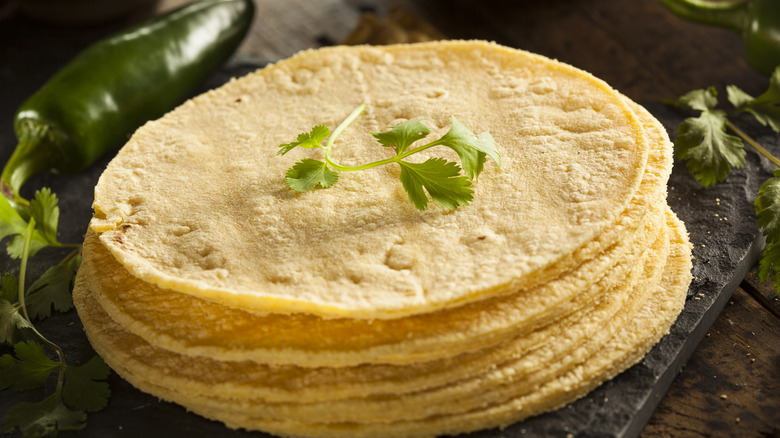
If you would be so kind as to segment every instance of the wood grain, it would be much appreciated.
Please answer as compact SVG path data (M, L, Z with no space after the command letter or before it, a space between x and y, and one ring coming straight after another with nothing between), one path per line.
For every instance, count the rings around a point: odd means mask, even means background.
M780 437L780 386L777 381L780 368L780 321L740 287L725 308L659 405L653 417L643 431L642 437L714 436L765 437Z

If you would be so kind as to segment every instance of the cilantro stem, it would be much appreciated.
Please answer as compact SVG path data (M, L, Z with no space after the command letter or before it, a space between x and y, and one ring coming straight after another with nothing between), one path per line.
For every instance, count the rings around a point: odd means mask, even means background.
M67 248L80 249L82 245L79 243L62 243L56 242L59 243L55 246L61 248Z
M60 263L61 264L65 264L69 262L81 253L81 245L76 245L77 247L66 256Z
M30 218L24 238L24 244L20 268L18 287L18 300L24 317L29 324L29 327L40 340L57 354L59 365L59 369L57 387L57 393L61 392L64 381L64 376L65 362L64 353L59 346L50 341L38 331L33 324L26 307L25 296L25 285L26 273L30 250L32 235L35 228L35 222L34 218Z
M401 157L399 156L364 164L357 166L343 166L334 161L330 157L331 148L336 139L346 127L354 121L366 107L366 104L361 104L339 125L337 127L330 136L324 148L326 152L325 161L332 167L340 171L358 171L380 166L386 164L399 161Z
M361 104L336 128L331 135L328 140L325 147L326 152L329 153L331 149L332 145L343 130L356 119L365 108L367 104Z
M402 153L397 156L399 160L411 155L422 151L431 147L443 144L443 142L439 142L440 139L429 143L413 149L409 149Z
M35 227L35 219L30 218L24 238L24 243L19 275L18 288L18 299L24 318L32 325L26 306L25 297L25 283L26 273L29 256L29 251L31 242L31 238Z
M326 153L325 158L326 162L334 168L341 171L350 171L363 170L369 168L378 166L377 162L359 166L343 166L333 161L330 157L330 153L332 149L332 146L336 139L346 127L354 121L366 107L366 104L361 104L350 113L350 115L343 121L337 127L332 133L328 139L324 148ZM382 161L392 162L392 160L384 160Z
M336 169L340 171L358 171L380 166L382 165L400 161L400 159L398 156L369 163L357 166L344 166L337 163L333 161L328 157L326 155L326 160L329 165Z
M336 139L344 129L356 119L365 108L367 104L361 104L334 130L323 148L326 152L325 161L332 167L340 171L360 171L399 161L411 155L431 147L441 144L438 140L432 142L424 145L404 152L393 157L356 166L344 166L334 161L330 157L332 146Z
M80 252L81 248L82 248L82 244L76 243L63 243L57 242L55 243L50 245L50 246L58 248L71 248L74 250L70 254L74 252Z
M743 131L733 124L730 120L726 119L726 126L734 132L755 149L778 167L780 167L780 160L779 160L765 149L753 139Z
M357 166L344 166L337 163L332 160L326 155L326 161L334 168L341 171L359 171L387 164L400 162L402 159L421 151L440 144L438 141L434 141L425 145L406 151L393 157L368 163Z
M402 159L426 149L441 144L438 140L413 149L407 150L402 153L390 158L385 159L372 162L357 166L344 166L335 162L326 155L326 159L327 163L337 170L344 171L359 171L387 164L400 162Z

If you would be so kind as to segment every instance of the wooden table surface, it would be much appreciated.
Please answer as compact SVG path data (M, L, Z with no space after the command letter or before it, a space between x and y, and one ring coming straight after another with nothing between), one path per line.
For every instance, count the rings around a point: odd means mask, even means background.
M371 42L371 38L386 37L414 40L433 34L446 38L485 39L550 56L595 74L637 102L654 102L678 96L693 89L716 86L722 94L727 84L736 84L752 95L760 94L768 85L768 78L753 71L744 60L741 38L730 31L686 22L672 15L655 0L549 0L545 1L445 0L255 0L258 9L251 32L238 51L242 55L273 59L285 58L300 50L356 39ZM747 276L675 382L645 428L641 436L728 436L751 437L780 437L780 303L771 286L757 281L755 267ZM86 44L145 16L172 8L190 0L161 0L155 5L119 21L75 27L53 24L61 36L72 41L67 51L41 51L40 69L30 73L42 82ZM0 19L17 19L6 2L0 0ZM0 50L22 50L23 45L0 39ZM3 73L0 51L0 78Z

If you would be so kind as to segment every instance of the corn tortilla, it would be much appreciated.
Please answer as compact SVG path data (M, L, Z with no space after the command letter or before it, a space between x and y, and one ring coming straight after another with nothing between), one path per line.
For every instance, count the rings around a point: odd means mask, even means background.
M238 399L249 399L260 397L279 402L325 402L337 399L361 397L384 393L411 392L442 385L483 372L499 363L518 359L518 355L537 350L555 336L568 336L566 328L587 316L590 312L577 312L530 333L518 333L514 339L497 347L428 362L419 362L406 365L372 365L332 368L316 368L289 366L270 366L249 361L231 362L215 356L180 356L156 346L150 350L146 341L127 332L123 326L120 334L113 334L107 338L115 345L103 349L111 356L124 349L123 357L111 360L116 363L145 368L142 374L166 381L176 380L176 386L188 387L191 391L205 394L213 392L216 388ZM638 274L644 269L643 263L635 263L631 274L623 278L626 288L636 283ZM600 298L597 304L601 312L616 312L621 305L621 300L612 299L607 307ZM252 387L237 390L229 385L236 375L242 376L242 382ZM168 367L153 367L156 358ZM584 329L574 332L582 337L589 335ZM642 261L652 252L647 249L638 261ZM625 299L627 292L611 294ZM90 299L96 300L96 294L90 291ZM89 289L88 281L80 279ZM635 302L641 302L638 295Z
M92 271L90 286L103 306L115 320L152 343L180 353L216 357L228 360L256 360L273 364L295 364L303 366L349 366L364 362L405 363L430 360L487 347L519 333L523 325L529 331L580 309L590 296L598 292L593 283L609 269L609 275L621 277L626 266L612 266L610 260L632 259L627 252L645 246L634 230L625 230L628 235L593 259L586 261L574 271L530 290L435 313L393 320L324 320L314 315L298 314L292 315L262 314L226 307L184 294L167 291L134 278L101 247L90 229L85 240L84 266ZM671 144L662 126L640 106L627 100L649 133L651 149L642 182L626 214L621 219L621 225L630 224L634 218L650 220L637 213L646 211L663 199L665 183L671 170ZM501 317L492 317L488 309L503 309ZM458 320L456 327L449 320ZM505 309L515 309L514 315ZM577 301L570 299L576 293Z
M546 336L547 341L538 348L528 351L517 348L523 342L509 342L497 348L514 352L505 356L512 359L495 363L476 374L468 374L438 387L388 393L378 391L363 397L307 403L300 399L289 403L271 404L257 397L245 400L228 397L213 397L210 392L204 394L204 404L192 403L193 409L206 408L217 411L241 412L249 416L261 416L266 418L310 422L373 422L411 420L466 411L488 404L494 404L512 396L517 396L519 391L529 392L546 381L566 372L572 366L582 361L601 346L620 325L633 316L646 299L649 291L657 285L664 266L670 240L664 232L648 252L656 259L646 265L641 281L637 282L641 270L626 278L625 284L606 293L597 310L586 314L573 325L556 324L551 327L558 332L556 337ZM443 368L438 363L429 365L437 372L442 372ZM628 305L616 315L616 313L628 300ZM138 374L148 375L149 369Z
M268 375L284 369L286 377L306 382L309 386L321 388L328 397L310 401L303 392L291 391L286 402L276 403L282 407L286 405L297 406L305 403L323 409L324 415L338 418L334 410L338 400L348 405L358 399L362 406L387 394L411 395L431 386L431 391L440 391L456 382L470 380L489 372L500 378L502 371L497 371L496 365L514 363L516 375L531 374L541 369L550 370L556 356L565 356L571 351L566 347L579 344L606 323L618 321L632 313L625 310L619 318L610 318L627 302L636 308L643 303L647 294L627 291L629 283L646 288L658 281L637 282L643 266L638 263L638 269L626 278L622 288L605 292L605 298L599 301L598 309L541 329L527 336L522 336L487 351L458 356L454 359L392 367L371 365L336 369L335 373L346 375L343 379L323 379L324 375L314 369L290 367L268 367L263 364L243 363L242 368L265 368ZM105 349L108 361L121 370L150 377L177 387L200 388L192 392L205 395L215 393L214 389L220 382L238 380L245 385L251 385L250 390L238 393L222 389L232 401L252 404L257 409L268 409L259 398L271 385L263 379L247 380L248 372L228 372L232 367L210 357L191 357L172 354L135 337L103 314L104 325L112 330L102 329L100 333L114 333L98 343L111 342L111 347ZM369 383L358 396L346 393L340 389L342 380ZM448 380L431 384L419 378L412 385L408 385L412 373L429 376L447 375ZM147 351L143 355L132 350L144 347ZM655 251L647 250L645 255L659 256ZM537 337L543 339L541 343L528 341ZM197 386L187 379L201 382ZM94 300L94 294L89 291L90 300ZM655 263L655 272L662 265ZM556 342L549 342L557 337L561 339ZM417 409L410 409L410 413L417 413ZM90 288L79 285L79 290ZM306 411L304 418L313 413ZM95 307L100 308L99 303L95 300ZM492 359L484 362L484 356ZM272 382L280 379L267 379Z
M589 261L578 271L535 288L438 312L390 320L323 319L317 316L302 314L289 315L261 314L230 308L187 295L164 290L131 277L103 248L89 231L84 244L84 269L90 273L88 280L102 306L116 321L153 344L184 354L216 357L225 360L253 360L271 364L291 364L310 367L327 366L350 366L362 363L407 363L432 360L481 349L553 322L571 313L584 311L596 301L607 286L623 280L651 239L660 222L659 214L655 214L644 228L605 251L598 259Z
M626 325L616 331L616 335L606 342L599 352L553 379L531 388L509 382L523 374L507 373L503 390L516 391L518 396L499 403L452 415L441 414L417 421L383 422L371 422L369 417L361 424L351 422L314 424L307 422L262 418L244 414L239 406L247 406L230 398L217 398L222 407L216 408L209 396L186 392L187 385L182 385L174 378L167 382L163 379L146 380L155 372L166 369L174 374L178 368L160 364L140 371L129 371L124 368L135 361L137 365L149 367L145 360L123 360L113 363L111 357L119 352L121 356L123 342L115 334L124 330L112 322L91 297L83 279L79 281L74 298L82 314L91 339L101 354L108 354L108 360L114 368L124 370L123 375L135 385L166 399L172 399L207 417L219 419L234 427L264 430L285 436L337 436L345 434L352 436L431 436L441 433L456 433L508 424L571 401L636 362L668 329L683 305L690 277L690 245L680 223L673 215L669 214L672 227L670 259L666 264L663 278L645 306L631 319L632 313L627 313L618 321L627 321ZM477 397L484 395L484 391L472 390L465 393ZM100 351L106 344L111 345L108 351ZM235 374L234 379L241 380L241 374ZM248 409L256 409L256 405L250 404ZM135 336L125 332L130 337Z
M647 138L633 111L617 92L590 74L540 56L484 42L462 41L376 47L338 47L305 52L193 99L162 118L139 129L104 172L95 190L95 216L90 225L116 259L141 281L236 307L276 313L304 312L325 317L395 318L428 312L512 292L546 282L601 252L621 237L616 224L640 185L648 155ZM333 127L362 102L370 109L342 134L333 157L345 164L368 162L388 156L369 135L401 120L424 118L437 136L447 131L451 114L475 132L489 131L500 146L502 165L487 164L475 187L475 198L469 207L447 212L436 206L420 213L405 198L394 166L344 174L333 188L298 194L285 187L282 177L293 162L307 156L321 159L315 150L296 150L278 158L278 145L323 122ZM455 159L453 152L437 147L414 157L442 156Z
M383 47L341 47L303 52L196 98L138 130L101 176L73 297L91 344L110 366L136 387L232 427L292 436L431 436L504 426L570 402L636 362L665 334L681 309L691 277L690 245L683 225L666 205L666 183L672 167L672 146L664 127L644 109L586 72L536 55L480 41L452 41ZM370 134L404 120L425 118L436 138L447 131L452 114L475 132L489 131L497 141L503 165L488 162L476 185L474 202L451 212L434 205L422 213L405 200L396 165L342 174L334 188L293 193L283 182L284 171L302 157L321 158L319 149L296 149L279 158L277 147L322 122L333 127L359 103L368 103L368 111L343 133L332 156L343 164L358 164L387 157L393 152L375 144ZM455 152L435 147L413 157L415 161L435 156L456 160Z

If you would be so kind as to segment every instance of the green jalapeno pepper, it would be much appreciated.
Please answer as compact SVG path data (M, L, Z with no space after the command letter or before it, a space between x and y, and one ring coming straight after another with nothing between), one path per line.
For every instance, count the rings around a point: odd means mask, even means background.
M247 32L254 14L253 0L206 0L189 4L94 44L86 49L55 75L39 90L21 105L15 115L14 128L19 143L0 176L0 184L4 195L18 204L28 203L19 195L20 186L31 176L47 170L71 174L85 168L106 152L117 149L137 127L149 120L157 118L184 100L218 68L235 50Z
M672 12L683 18L707 24L715 25L731 29L741 34L746 52L746 59L751 66L758 71L768 75L780 64L780 0L743 0L719 2L700 0L661 0Z

